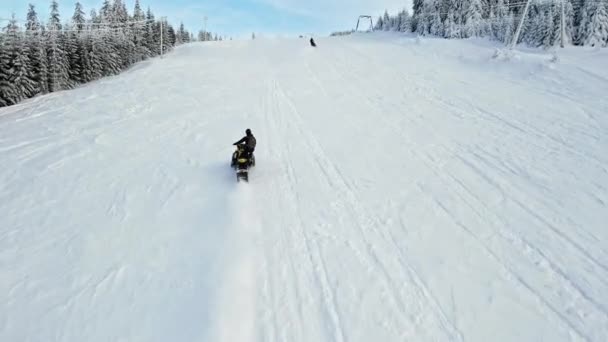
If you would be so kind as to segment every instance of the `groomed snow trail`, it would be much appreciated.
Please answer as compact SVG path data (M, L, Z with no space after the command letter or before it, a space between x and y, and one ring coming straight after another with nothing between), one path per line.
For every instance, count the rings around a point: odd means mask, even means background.
M531 50L510 61L492 60L493 46L488 42L427 40L388 35L359 35L319 40L317 50L296 38L185 45L164 58L142 63L126 73L73 90L40 97L0 111L0 329L0 341L607 341L608 337L608 101L604 95L608 85L607 51L566 49L558 63L549 63L550 57ZM257 163L248 184L237 183L229 164L232 143L241 137L246 127L252 129L258 140Z

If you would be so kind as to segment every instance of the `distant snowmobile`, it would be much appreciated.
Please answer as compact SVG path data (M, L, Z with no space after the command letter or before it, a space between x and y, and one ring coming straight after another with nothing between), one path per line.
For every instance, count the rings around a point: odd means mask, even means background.
M255 166L255 157L252 152L247 152L244 144L238 144L235 151L232 156L231 166L236 172L236 176L238 183L241 180L248 182L248 174L250 167Z
M310 44L312 47L316 47L317 46L313 38L310 38Z

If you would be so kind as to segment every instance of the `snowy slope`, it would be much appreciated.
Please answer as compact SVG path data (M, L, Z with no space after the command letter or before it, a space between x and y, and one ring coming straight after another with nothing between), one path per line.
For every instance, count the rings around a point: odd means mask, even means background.
M567 49L554 64L550 55L536 51L521 52L509 61L491 59L494 45L483 41L420 40L394 35L357 35L320 40L314 51L302 40L277 39L197 44L181 47L165 58L143 63L126 73L73 90L40 97L0 111L0 341L608 341L608 51ZM228 164L232 145L249 126L258 139L257 162L249 184L237 184Z

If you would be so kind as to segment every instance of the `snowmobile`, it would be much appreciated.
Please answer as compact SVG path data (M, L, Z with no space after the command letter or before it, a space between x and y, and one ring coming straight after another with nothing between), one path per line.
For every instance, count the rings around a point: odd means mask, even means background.
M252 153L246 152L244 143L236 145L236 151L232 154L231 166L236 172L237 181L243 180L248 182L248 175L250 167L255 166L255 157Z

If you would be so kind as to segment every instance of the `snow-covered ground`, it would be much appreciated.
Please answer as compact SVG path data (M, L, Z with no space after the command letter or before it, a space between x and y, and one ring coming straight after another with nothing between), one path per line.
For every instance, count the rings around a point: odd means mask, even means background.
M451 41L378 34L322 39L314 50L302 39L276 39L197 44L181 47L165 58L142 63L128 72L73 90L40 97L0 111L0 341L480 341L608 341L608 51L580 49L559 50L559 61L552 64L550 54L535 50L520 52L509 60L491 58L495 45L482 41ZM233 143L250 127L258 139L257 162L249 184L238 183L228 165Z

